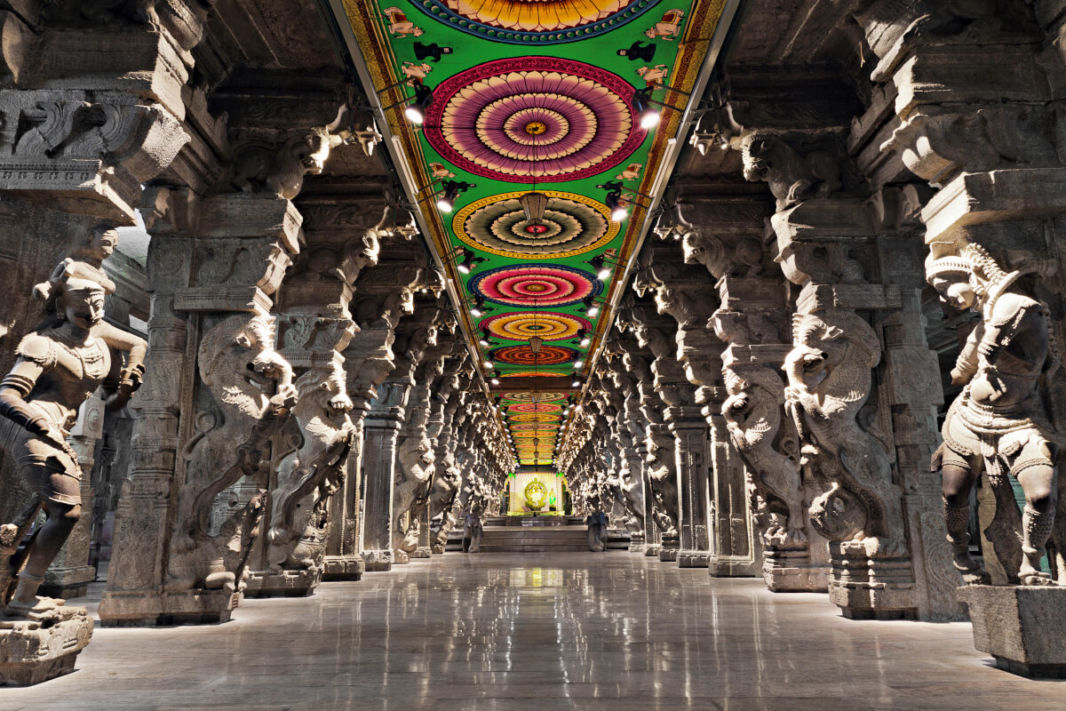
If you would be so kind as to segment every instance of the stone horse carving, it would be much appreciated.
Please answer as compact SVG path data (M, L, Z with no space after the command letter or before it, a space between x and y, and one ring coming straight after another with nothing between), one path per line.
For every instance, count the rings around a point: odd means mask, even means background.
M793 326L793 348L782 365L788 377L785 407L795 423L802 442L803 463L816 461L813 471L827 489L813 501L810 512L812 525L830 541L859 543L869 556L891 555L899 551L903 542L901 504L898 492L893 485L888 457L882 444L859 424L857 418L871 391L872 385L871 369L880 361L880 344L874 331L861 317L848 312L796 315Z
M197 588L218 589L238 584L262 515L265 494L261 492L224 522L218 535L209 534L209 516L216 496L245 476L264 485L270 438L286 423L295 400L291 366L273 349L274 327L271 316L239 314L224 319L203 337L198 353L200 379L216 401L221 417L202 411L197 420L198 435L191 440L185 450L187 481L177 523L176 538L169 566L169 591ZM266 395L268 389L275 389L275 395Z
M346 393L345 372L338 359L328 364L314 366L296 380L295 386L299 394L292 411L302 437L302 445L283 459L279 466L279 486L274 496L271 523L267 539L269 544L268 559L272 569L313 569L321 566L324 553L324 531L314 524L323 519L330 497L339 486L344 475L343 466L354 443L356 431L348 415L354 405Z
M806 542L802 483L798 458L798 440L790 424L784 421L784 382L775 372L760 366L749 368L725 368L723 372L729 396L722 406L722 412L732 441L753 474L752 483L760 500L759 514L766 524L763 530L764 541L769 545L801 544Z

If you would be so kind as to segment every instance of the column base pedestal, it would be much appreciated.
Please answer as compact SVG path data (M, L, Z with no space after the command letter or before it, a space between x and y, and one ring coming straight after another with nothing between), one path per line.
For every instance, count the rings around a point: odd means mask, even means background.
M361 556L326 556L324 563L323 581L359 581L365 571L365 562Z
M362 552L362 556L365 563L365 572L385 572L391 570L393 563L393 552L390 550L370 550Z
M400 549L393 550L393 559L392 561L394 565L406 564L410 562L410 556L407 552Z
M712 555L708 567L710 576L715 577L758 577L760 572L754 560L746 557L720 556Z
M710 555L709 551L689 550L678 551L677 561L680 568L705 568L709 567L710 559Z
M762 575L768 589L774 592L828 592L828 569L823 565L810 563L809 550L776 550L768 547L764 553Z
M910 559L903 557L869 558L864 552L840 550L839 544L830 544L830 572L828 584L829 601L841 608L842 615L849 619L875 619L882 620L905 619L919 619L917 595Z
M312 595L322 579L322 568L317 568L313 570L283 570L278 572L268 571L258 571L252 572L247 581L243 596L251 598L286 597L304 597Z
M161 594L106 592L99 606L98 613L103 627L121 627L160 626L190 624L215 624L229 621L233 610L238 606L244 594L227 587L216 590L194 590Z
M85 608L63 605L56 609L55 619L42 621L0 617L0 685L27 686L40 683L72 671L77 657L81 650L89 644L93 630L93 619L89 617Z
M657 543L646 544L644 551L644 555L647 557L659 557L662 548L661 544Z
M428 546L420 546L413 551L410 555L411 558L424 559L430 558L432 554L432 549Z
M967 606L973 625L974 645L976 649L991 654L999 668L1012 673L1033 678L1066 678L1066 618L1062 615L1066 607L1066 588L1059 586L1002 586L974 585L956 588L956 599Z
M446 549L445 544L435 543L431 546L431 554L439 555L444 553Z
M48 569L45 575L45 579L40 588L40 595L68 599L85 596L88 584L96 578L96 569L92 566L79 566L70 568Z

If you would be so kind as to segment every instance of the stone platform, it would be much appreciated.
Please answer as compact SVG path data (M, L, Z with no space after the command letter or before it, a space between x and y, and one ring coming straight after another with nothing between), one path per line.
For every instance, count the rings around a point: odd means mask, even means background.
M1066 679L1066 588L1055 586L1002 586L974 585L957 588L957 600L967 606L973 625L974 647L991 655L1000 669L1028 677Z
M79 652L88 645L93 633L93 621L84 607L62 605L53 612L46 613L50 617L39 621L0 617L0 685L27 686L40 683L72 671ZM0 707L4 707L0 691Z

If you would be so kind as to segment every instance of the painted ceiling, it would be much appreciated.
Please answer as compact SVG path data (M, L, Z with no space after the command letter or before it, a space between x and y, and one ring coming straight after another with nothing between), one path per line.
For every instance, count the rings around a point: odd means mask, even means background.
M364 80L382 108L400 169L461 304L460 316L493 386L520 465L551 465L558 431L589 368L590 357L609 326L609 302L647 224L651 186L656 182L667 146L674 141L723 9L724 0L360 0L341 0L366 72ZM541 218L529 220L520 199L531 191L547 197ZM662 113L658 125L645 130L639 118L648 103ZM420 125L404 112L412 105L422 110ZM454 198L450 211L437 206L441 197Z

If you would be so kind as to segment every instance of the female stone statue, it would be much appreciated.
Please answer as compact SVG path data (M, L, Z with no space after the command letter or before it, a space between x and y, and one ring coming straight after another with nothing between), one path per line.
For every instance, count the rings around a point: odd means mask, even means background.
M928 257L926 264L927 279L944 301L958 309L975 309L983 317L970 335L951 373L953 383L966 386L951 406L942 427L944 442L933 457L933 468L942 470L944 501L949 541L954 549L955 564L968 583L988 583L990 577L969 555L967 529L971 489L983 469L995 489L1009 488L1008 473L1020 482L1026 500L1021 523L1022 556L1017 574L1021 585L1050 584L1050 576L1040 569L1046 545L1053 529L1056 503L1056 436L1042 397L1046 380L1058 365L1051 348L1047 306L1017 290L1018 272L1005 273L982 247L972 243L962 248L960 256Z
M106 288L75 260L66 260L65 267L54 272L43 294L51 308L36 329L23 337L16 350L18 360L0 384L0 445L13 459L21 476L35 493L46 514L46 521L35 533L25 554L25 570L3 570L0 579L8 579L18 572L18 585L9 602L7 586L0 590L8 616L36 617L57 605L55 601L35 596L46 570L73 529L81 513L80 488L82 474L77 455L66 441L67 431L76 421L79 406L102 384L112 371L111 348L130 352L119 389L109 400L109 406L121 406L136 386L146 346L145 341L102 322ZM6 530L9 539L19 540L21 531ZM23 529L37 511L35 507L21 527L13 527ZM0 566L11 562L0 558Z

